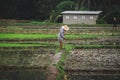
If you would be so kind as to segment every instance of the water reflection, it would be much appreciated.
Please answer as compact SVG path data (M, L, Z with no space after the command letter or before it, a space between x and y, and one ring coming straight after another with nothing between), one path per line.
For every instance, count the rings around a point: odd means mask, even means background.
M120 75L70 75L69 77L68 75L68 80L120 80Z
M6 70L8 71L0 71L0 80L45 80L46 74L45 70L13 70L15 71L11 70Z

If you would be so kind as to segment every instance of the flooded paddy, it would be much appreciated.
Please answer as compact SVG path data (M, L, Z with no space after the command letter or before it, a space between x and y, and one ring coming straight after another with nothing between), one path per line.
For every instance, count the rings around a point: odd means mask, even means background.
M22 48L4 48L4 49L2 48L0 52L0 80L45 80L47 75L47 66L49 66L50 62L50 61L52 57L55 53L56 52L52 49L47 49L47 50L44 48L24 48L26 49Z
M115 29L114 31L112 27L90 27L92 28L86 27L74 27L70 26L70 30L66 35L66 39L64 49L67 53L66 52L67 55L64 64L61 66L64 67L65 75L67 75L67 79L70 80L119 80L120 78L120 29L118 26L116 30ZM47 27L41 26L17 26L17 28L13 27L4 27L0 28L1 35L8 34L14 35L16 37L12 38L8 38L9 36L8 37L4 36L5 38L0 37L0 80L45 80L47 75L47 67L49 66L51 59L54 55L60 51L58 41L56 36L59 30L59 26L49 26L51 27L45 26ZM42 35L47 35L47 37L46 37ZM20 36L22 33L23 37ZM15 35L17 34L18 36ZM27 35L29 34L30 36ZM29 37L31 36L32 38Z
M27 70L23 69L18 69L16 70L8 70L0 71L0 80L45 80L46 76L46 71L42 69L31 69Z

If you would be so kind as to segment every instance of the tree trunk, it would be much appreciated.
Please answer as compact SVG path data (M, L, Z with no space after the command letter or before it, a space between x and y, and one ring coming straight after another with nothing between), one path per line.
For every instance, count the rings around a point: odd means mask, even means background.
M76 3L75 10L80 10L80 6L81 0L76 0Z
M88 0L88 8L90 11L91 7L91 0Z

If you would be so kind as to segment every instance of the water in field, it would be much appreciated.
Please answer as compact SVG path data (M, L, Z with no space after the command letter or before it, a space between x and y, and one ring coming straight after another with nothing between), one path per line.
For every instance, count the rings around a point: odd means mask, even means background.
M50 59L54 53L55 52L51 50L51 51L46 50L42 49L34 50L30 49L32 50L21 50L13 49L15 50L11 49L13 50L9 49L11 50L1 50L0 53L0 65L3 66L14 66L18 67L25 66L23 67L37 66L37 67L42 66L43 67L49 65L50 61L49 63Z
M120 75L91 75L93 76L89 75L74 75L70 76L68 80L120 80Z
M46 66L48 66L50 62L50 59L54 53L54 51L52 50L36 49L28 49L30 50L22 49L23 50L17 49L5 49L7 50L3 49L3 51L1 48L0 55L0 80L45 80L46 76Z
M0 71L0 80L45 80L46 76L46 72L43 70L37 69L39 70L21 70L17 69L19 70L8 70Z

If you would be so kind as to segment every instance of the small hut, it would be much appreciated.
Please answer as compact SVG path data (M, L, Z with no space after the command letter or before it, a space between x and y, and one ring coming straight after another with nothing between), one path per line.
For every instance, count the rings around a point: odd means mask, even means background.
M66 24L96 24L96 21L99 15L102 11L64 11L63 13L62 11L63 19L63 23Z

